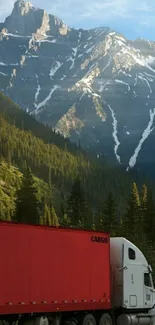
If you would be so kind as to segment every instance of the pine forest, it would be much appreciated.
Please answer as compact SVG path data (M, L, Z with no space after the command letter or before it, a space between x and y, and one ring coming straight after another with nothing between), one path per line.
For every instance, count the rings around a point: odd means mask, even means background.
M0 218L1 220L32 224L37 224L51 226L58 226L97 230L108 232L113 236L123 236L137 245L143 252L154 269L155 269L155 240L154 236L155 226L155 186L145 176L135 172L127 172L118 166L114 166L103 158L98 159L89 153L84 151L80 146L77 146L53 131L49 126L45 126L23 111L8 98L0 92Z

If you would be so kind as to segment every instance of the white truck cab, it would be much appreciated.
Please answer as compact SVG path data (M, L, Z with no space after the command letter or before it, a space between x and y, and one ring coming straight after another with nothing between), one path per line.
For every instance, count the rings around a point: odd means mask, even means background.
M116 238L110 238L110 250L111 272L111 284L112 282L111 294L113 306L115 308L121 307L128 312L132 312L136 313L135 317L137 317L137 312L145 312L146 317L148 317L148 313L155 314L155 292L152 279L152 270L142 252L133 244L125 238L118 237ZM146 323L143 316L143 322L130 322L124 319L124 323L130 324L149 324L147 319Z

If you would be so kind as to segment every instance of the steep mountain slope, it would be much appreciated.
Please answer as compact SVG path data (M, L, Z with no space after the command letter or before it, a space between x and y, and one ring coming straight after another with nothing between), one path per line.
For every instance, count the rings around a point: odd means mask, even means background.
M131 173L128 174L118 166L114 167L107 164L101 159L91 157L86 153L77 148L76 149L68 144L64 145L64 139L58 135L53 133L50 129L34 120L32 116L29 116L12 102L12 101L0 93L0 161L4 160L15 167L21 172L23 172L27 163L30 166L35 176L43 180L42 188L50 182L52 185L52 195L57 213L59 214L62 200L69 194L73 182L77 176L81 179L88 201L91 207L96 211L100 205L107 196L110 191L114 193L118 204L118 216L120 216L126 205L126 200L130 191L133 179L137 177ZM6 171L5 177L9 178L9 172Z
M77 142L85 147L95 151L97 155L102 155L124 165L127 169L135 167L143 169L150 168L155 164L154 146L153 142L155 133L154 127L155 107L154 99L155 91L155 43L140 39L132 42L108 28L98 28L90 30L77 30L68 28L62 21L40 9L36 9L29 3L20 0L16 2L12 13L1 26L0 39L0 89L28 112L35 115L37 119L49 124L57 131Z

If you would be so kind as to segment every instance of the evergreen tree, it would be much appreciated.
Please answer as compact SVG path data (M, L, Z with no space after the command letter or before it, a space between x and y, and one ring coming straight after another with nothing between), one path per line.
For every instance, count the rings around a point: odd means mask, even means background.
M151 243L155 244L155 240L154 236L155 232L155 204L152 191L150 190L148 194L146 206L146 208L144 220L144 225L147 238Z
M148 195L147 191L148 193L147 186L144 184L143 183L142 190L141 205L142 209L146 210L147 204L147 193Z
M60 224L63 225L63 224L65 213L64 203L61 203L60 209L60 213L59 218L60 216L59 221L60 219Z
M96 215L94 219L95 219L95 227L97 231L103 230L103 213L104 205L102 204L101 206L101 203L97 209L96 214ZM94 225L94 220L93 223Z
M52 225L51 220L50 210L47 205L48 204L45 204L44 209L43 220L43 224L46 225L51 226Z
M43 211L43 217L40 218L40 224L50 226L59 226L58 218L55 211L54 207L49 208L47 204L45 203Z
M70 225L70 221L66 213L64 213L63 218L61 220L61 226L66 227L70 227L71 223Z
M52 207L50 213L51 226L59 226L59 223L58 218L55 211L54 207Z
M147 206L148 192L147 187L144 183L142 187L141 203L141 210L140 208L141 212L139 226L139 231L142 233L146 232L145 231L145 225L144 223L146 215L147 210Z
M71 193L68 200L67 214L72 226L77 227L78 227L80 224L82 228L84 225L84 219L86 215L87 206L86 205L85 195L80 182L79 178L77 178L73 184L72 188Z
M39 223L40 225L44 225L44 219L42 215L39 217Z
M65 206L64 201L61 203L60 212L60 223L62 227L69 227L70 225L70 221L66 213L66 209ZM64 199L64 197L62 198Z
M128 206L127 211L123 219L123 225L124 236L131 240L136 240L137 234L138 236L138 231L140 216L140 199L138 189L136 183L134 182L132 186L132 188L130 196L128 203Z
M27 167L23 175L22 182L20 189L17 191L16 206L16 210L14 218L15 221L22 223L34 224L38 224L39 222L39 216L38 205L39 207L38 201L36 196L37 192L33 175L29 167Z
M6 221L11 221L11 216L10 209L7 210Z
M84 229L88 229L89 230L94 228L94 223L93 216L91 208L86 201L85 211L84 220Z
M118 222L116 214L116 203L114 199L113 194L110 192L108 196L106 201L105 201L102 214L100 218L100 224L102 228L105 232L110 232L111 234L111 236L115 236L117 232Z

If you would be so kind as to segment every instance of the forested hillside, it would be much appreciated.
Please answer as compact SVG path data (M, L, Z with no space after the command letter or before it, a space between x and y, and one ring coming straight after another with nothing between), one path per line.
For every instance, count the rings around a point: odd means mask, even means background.
M136 243L147 255L151 263L154 263L153 251L155 250L155 242L154 238L155 222L154 186L145 183L143 178L139 179L136 174L127 173L120 168L116 168L104 161L90 156L79 147L73 145L55 133L49 128L37 122L30 116L25 113L10 100L0 93L0 218L9 221L24 222L37 224L58 225L105 230L110 231L112 236L118 235L126 237Z
M35 121L32 117L25 113L10 100L0 93L0 157L4 159L12 165L18 168L22 173L25 169L26 165L29 165L34 175L42 179L49 184L49 181L55 188L54 197L57 211L59 212L60 202L62 197L66 197L70 190L74 180L78 177L80 178L88 199L92 207L96 210L107 196L110 190L115 194L118 204L120 212L124 210L125 204L132 182L131 177L119 168L113 167L102 161L92 157L88 157L88 154L84 152L79 148L71 144L60 136L56 134L49 128Z

